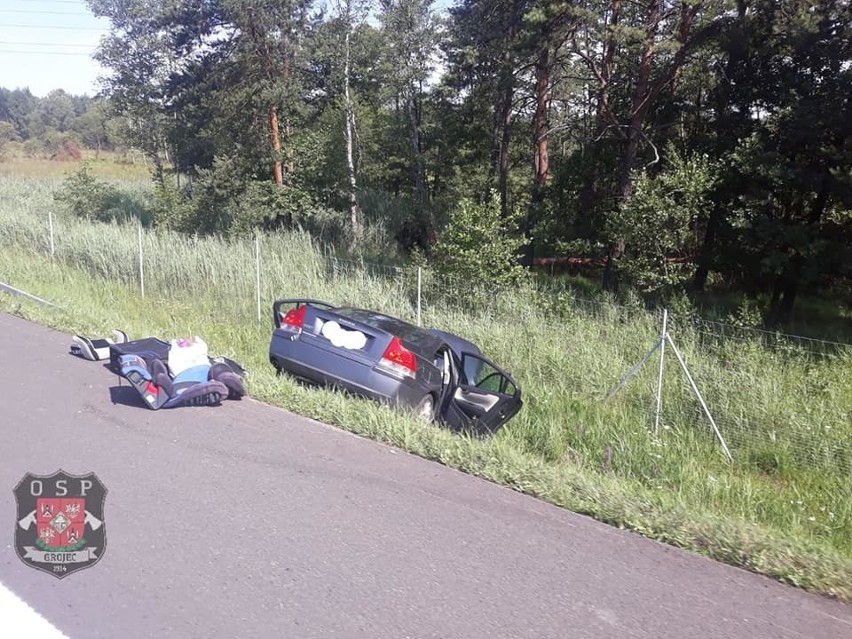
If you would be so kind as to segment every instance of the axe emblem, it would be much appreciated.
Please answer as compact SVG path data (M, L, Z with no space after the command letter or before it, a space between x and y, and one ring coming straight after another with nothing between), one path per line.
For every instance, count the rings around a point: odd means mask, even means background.
M85 513L85 519L84 524L88 524L92 530L97 530L103 525L103 521L99 519L86 510Z
M20 520L19 519L18 525L25 530L28 530L32 524L36 523L36 510L34 510L26 516Z

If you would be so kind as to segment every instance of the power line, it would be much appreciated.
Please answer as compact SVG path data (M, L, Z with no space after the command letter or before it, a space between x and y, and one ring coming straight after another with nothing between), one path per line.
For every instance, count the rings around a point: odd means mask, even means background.
M62 15L69 16L92 17L92 14L88 13L75 12L67 11L45 10L15 9L0 9L0 13L26 14L33 15Z
M33 51L9 50L0 48L0 55L4 54L25 55L36 55L59 56L88 56L91 54L79 52L64 52L56 51L52 52L48 51Z
M86 44L64 43L60 44L54 43L38 42L16 41L4 41L0 40L0 45L34 46L61 47L93 48L97 47L97 44Z
M83 27L61 26L26 24L4 24L3 28L17 28L40 29L57 29L64 30L87 31L93 31L102 32L106 30L105 28Z

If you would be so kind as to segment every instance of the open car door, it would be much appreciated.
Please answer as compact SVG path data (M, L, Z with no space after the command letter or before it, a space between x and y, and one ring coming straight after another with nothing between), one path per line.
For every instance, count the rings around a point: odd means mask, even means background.
M464 352L461 358L461 369L456 371L456 383L443 398L442 409L442 417L450 427L457 430L473 430L481 434L494 433L519 412L522 406L521 391L514 379L507 373L482 356Z

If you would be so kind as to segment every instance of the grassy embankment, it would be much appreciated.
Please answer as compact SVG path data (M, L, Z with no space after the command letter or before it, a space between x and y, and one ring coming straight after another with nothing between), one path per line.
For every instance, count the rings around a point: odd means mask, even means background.
M658 339L659 319L653 314L602 303L584 304L532 289L492 295L474 312L460 311L433 294L424 309L424 324L453 330L479 343L490 357L513 372L525 392L523 412L492 440L478 441L420 425L410 417L341 394L306 388L274 375L267 359L272 302L276 297L298 295L359 304L413 319L416 282L409 274L381 278L357 269L335 270L308 237L291 233L263 238L261 323L256 318L254 242L195 239L163 233L145 235L145 299L139 294L136 226L86 224L63 216L51 199L60 178L32 178L0 173L0 280L56 303L65 310L48 309L20 298L0 295L0 308L66 331L106 336L116 326L133 336L202 334L214 353L232 356L251 368L249 391L253 396L509 486L610 523L815 591L852 601L852 467L850 456L852 359L848 354L825 358L769 352L752 343L730 342L715 350L703 349L690 331L682 327L674 335L731 448L736 462L727 463L673 359L667 362L662 430L653 435L656 364L650 365L610 403L600 400ZM50 257L46 210L57 211L56 256ZM147 187L144 178L125 186L141 195Z

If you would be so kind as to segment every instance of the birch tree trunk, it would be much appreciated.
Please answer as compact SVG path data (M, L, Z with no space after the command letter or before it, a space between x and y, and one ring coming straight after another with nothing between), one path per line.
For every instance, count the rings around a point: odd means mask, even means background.
M357 199L357 181L355 165L353 156L354 152L355 119L354 106L351 96L350 85L351 31L351 3L347 2L346 7L347 19L345 40L344 63L344 96L346 160L348 175L350 221L352 229L351 243L350 247L354 250L360 245L363 229L360 209Z

